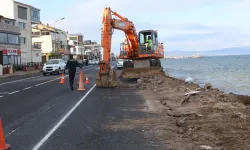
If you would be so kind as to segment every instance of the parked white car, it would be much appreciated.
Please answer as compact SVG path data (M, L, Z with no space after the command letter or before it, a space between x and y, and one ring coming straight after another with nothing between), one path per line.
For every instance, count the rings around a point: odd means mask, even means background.
M117 62L116 67L117 65L117 69L124 68L123 65L125 61L129 61L132 62L132 60L126 59L118 59Z
M43 69L43 75L45 76L47 74L54 74L54 73L58 74L58 75L62 73L66 66L66 64L64 60L60 59L51 59L49 60L44 64Z
M118 59L117 64L117 69L123 68L123 65L124 61L128 61L125 59Z

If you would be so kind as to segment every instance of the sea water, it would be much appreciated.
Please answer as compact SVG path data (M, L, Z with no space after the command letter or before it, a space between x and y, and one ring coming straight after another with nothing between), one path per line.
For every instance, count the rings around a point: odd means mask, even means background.
M165 71L171 76L178 78L185 79L189 77L193 79L193 81L203 87L207 83L213 84L213 87L218 88L226 93L231 92L237 94L250 95L250 55L240 55L238 56L205 56L201 58L195 58L173 59L164 59L161 61Z

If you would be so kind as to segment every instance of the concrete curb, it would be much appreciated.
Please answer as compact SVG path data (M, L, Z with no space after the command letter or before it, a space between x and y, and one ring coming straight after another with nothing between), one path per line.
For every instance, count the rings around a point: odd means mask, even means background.
M28 71L23 73L25 74L14 74L10 75L0 76L0 80L3 79L5 79L19 76L23 76L35 74L43 71L39 70L36 70L38 71Z

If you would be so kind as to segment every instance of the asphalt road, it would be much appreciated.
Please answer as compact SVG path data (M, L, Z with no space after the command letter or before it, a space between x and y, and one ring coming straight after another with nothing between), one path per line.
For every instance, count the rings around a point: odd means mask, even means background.
M162 149L151 144L152 142L156 143L155 139L144 138L144 134L137 129L121 131L117 131L106 129L112 123L118 123L125 119L135 119L149 117L153 114L148 114L137 111L123 111L127 109L135 108L144 102L141 98L135 95L134 90L128 89L117 89L95 88L95 75L98 70L98 66L84 66L84 75L88 74L90 84L85 85L85 91L71 91L69 86L67 73L65 77L65 84L59 84L60 80L60 76L56 75L52 76L41 76L41 73L30 76L26 76L22 78L13 76L12 80L1 80L0 85L0 116L2 119L5 136L7 143L11 145L11 150L62 150L66 149L75 150L97 150L101 149L106 150L120 149L125 150L140 149ZM79 75L77 74L75 82L75 89L78 85Z

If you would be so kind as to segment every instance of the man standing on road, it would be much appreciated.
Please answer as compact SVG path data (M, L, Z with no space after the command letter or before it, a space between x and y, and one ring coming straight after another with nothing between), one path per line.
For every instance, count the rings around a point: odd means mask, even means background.
M76 71L76 67L80 67L82 70L82 66L80 66L80 64L76 61L78 60L73 59L73 55L71 53L69 57L69 60L67 62L66 67L64 71L64 74L67 69L68 69L69 74L69 78L70 86L71 90L74 90L73 86L74 82L75 75Z

